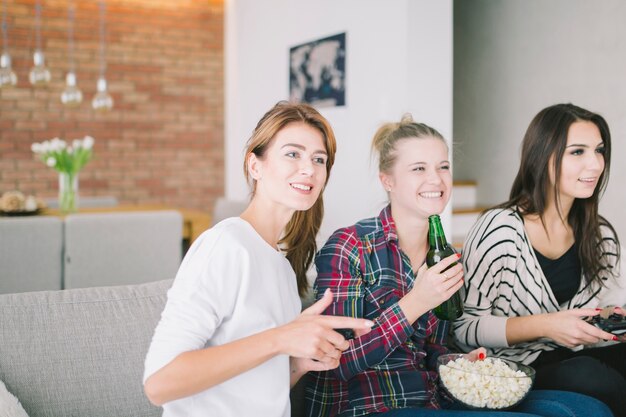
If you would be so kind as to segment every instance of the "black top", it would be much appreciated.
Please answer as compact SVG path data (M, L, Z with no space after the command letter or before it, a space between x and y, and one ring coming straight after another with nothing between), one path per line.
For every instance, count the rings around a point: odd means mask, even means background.
M533 249L539 262L541 268L549 283L558 303L562 304L572 299L579 287L581 276L581 270L580 261L577 254L577 245L573 244L559 259L551 259L547 258L534 248Z

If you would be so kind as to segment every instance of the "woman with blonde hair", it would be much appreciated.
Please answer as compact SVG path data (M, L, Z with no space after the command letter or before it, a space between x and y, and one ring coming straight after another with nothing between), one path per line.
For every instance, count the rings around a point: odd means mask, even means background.
M156 329L145 361L144 388L150 402L164 407L164 416L205 416L208 412L217 416L289 416L289 389L306 371L330 369L337 366L341 352L347 348L347 341L332 328L354 328L365 332L373 324L367 320L319 315L333 299L330 291L317 303L300 314L301 304L299 296L306 291L306 271L316 251L315 240L323 215L322 193L334 162L336 146L334 134L327 120L310 106L280 102L265 114L256 127L247 145L244 173L252 184L252 197L249 205L240 217L225 219L199 237L186 254L168 295L168 300Z

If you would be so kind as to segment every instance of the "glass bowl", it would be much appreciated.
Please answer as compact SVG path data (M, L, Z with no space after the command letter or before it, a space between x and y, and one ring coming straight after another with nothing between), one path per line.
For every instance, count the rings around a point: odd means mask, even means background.
M438 370L441 381L441 385L452 399L471 409L484 410L506 410L514 407L526 398L532 387L535 376L535 370L529 366L502 358L488 357L481 361L472 362L466 359L464 354L446 354L438 357Z

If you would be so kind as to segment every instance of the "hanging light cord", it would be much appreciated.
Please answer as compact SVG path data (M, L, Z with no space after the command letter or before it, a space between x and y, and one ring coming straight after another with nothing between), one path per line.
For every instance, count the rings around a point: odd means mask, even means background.
M36 28L36 50L41 50L41 29L40 31L41 25L41 5L39 0L38 0L35 8L36 14L35 19L36 17L35 26L36 24L35 30Z
M70 72L75 73L74 44L74 28L75 14L74 5L72 1L68 10L68 18L69 22L68 31L68 52L70 63Z
M100 75L103 79L105 74L106 69L105 52L105 21L106 5L104 0L101 0L99 4L100 14L100 57Z

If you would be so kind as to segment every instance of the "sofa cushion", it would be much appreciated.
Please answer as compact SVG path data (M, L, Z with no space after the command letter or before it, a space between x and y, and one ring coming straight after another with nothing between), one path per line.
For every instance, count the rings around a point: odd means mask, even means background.
M14 217L0 218L0 293L11 293L46 290L60 290L62 286L62 272L63 233L62 222L58 217L44 216L30 216L28 217Z
M48 417L87 416L91 417L130 416L161 416L161 409L150 404L143 394L142 379L144 360L155 327L165 304L167 291L173 280L164 280L146 284L0 295L0 379L21 402L30 417L44 416Z
M67 289L114 285L138 284L147 282L174 278L180 265L182 253L182 240L183 218L180 212L172 210L146 212L82 213L68 215L64 222L64 241L63 288Z

